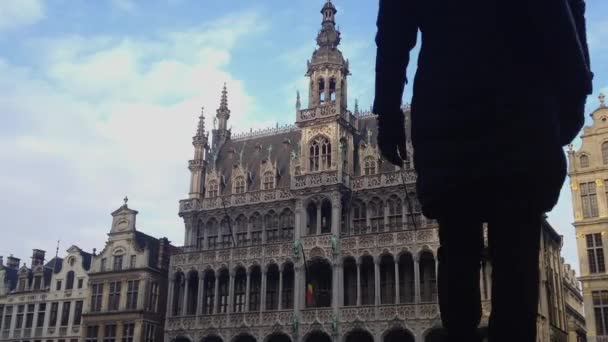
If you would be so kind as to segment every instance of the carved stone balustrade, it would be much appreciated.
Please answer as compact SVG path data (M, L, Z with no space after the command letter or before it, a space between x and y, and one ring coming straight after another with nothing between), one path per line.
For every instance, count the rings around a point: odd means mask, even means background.
M289 189L282 189L278 189L257 191L253 192L249 192L242 194L236 194L219 197L202 199L201 204L199 209L205 210L222 209L224 207L233 207L279 201L284 200L289 200L293 199L293 196ZM182 207L182 202L187 202L193 200L187 200L183 201L180 201L180 212L183 212Z
M424 228L426 229L397 231L377 234L371 234L355 236L342 237L340 241L340 251L343 256L356 256L365 252L369 252L376 255L386 250L394 254L400 253L407 246L412 253L411 247L417 247L428 246L434 249L438 244L438 228Z
M246 247L240 247L206 251L202 251L194 247L181 247L171 259L174 272L178 267L183 269L205 267L210 266L215 268L228 263L242 263L249 266L255 263L264 264L272 260L278 262L293 257L293 243L280 243L276 244L271 244Z
M312 187L317 187L333 185L341 183L344 177L340 175L338 171L327 171L325 172L318 172L304 175L296 176L292 177L291 182L291 188L296 190L301 189Z
M264 326L272 326L278 324L285 326L292 325L294 318L294 310L282 311L253 312L209 315L181 317L171 317L167 319L167 330L196 330L216 328L236 328L245 326L249 327Z
M394 185L403 185L405 180L405 184L415 184L417 177L414 170L410 169L410 170L399 171L368 176L353 177L351 184L353 191L372 189Z
M319 118L328 117L334 116L340 114L337 107L335 101L331 101L319 106L300 110L297 119L297 123L304 122L314 120Z
M363 321L363 322L386 321L391 321L396 319L403 320L426 319L435 319L439 317L439 309L438 304L432 303L427 304L396 304L390 305L345 307L340 309L340 322L346 322Z

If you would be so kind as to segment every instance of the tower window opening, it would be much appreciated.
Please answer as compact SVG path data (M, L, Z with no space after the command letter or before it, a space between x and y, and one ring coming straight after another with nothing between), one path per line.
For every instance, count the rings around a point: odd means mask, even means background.
M326 101L325 92L325 80L322 78L320 78L318 82L318 90L319 100L320 104L322 104Z
M329 90L330 93L329 98L330 101L335 101L336 99L336 80L332 78L330 81Z

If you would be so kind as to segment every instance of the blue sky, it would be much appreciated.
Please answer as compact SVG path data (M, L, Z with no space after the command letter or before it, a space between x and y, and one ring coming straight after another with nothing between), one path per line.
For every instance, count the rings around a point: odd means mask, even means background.
M222 82L228 82L230 108L233 114L230 123L236 132L294 122L295 90L306 93L305 65L315 46L314 39L320 26L322 0L258 0L254 1L222 0L122 0L88 1L49 0L2 0L0 4L0 207L1 226L0 255L14 254L28 263L32 248L41 248L54 255L56 240L61 240L60 255L74 243L87 250L102 249L111 223L110 213L122 204L122 198L128 194L131 208L139 210L138 227L149 234L168 237L177 244L183 243L183 225L178 216L178 200L187 197L189 177L187 162L192 156L191 140L202 105L210 118L218 108ZM363 108L372 103L376 0L334 0L339 11L337 18L343 37L342 50L351 63L350 95L351 109L356 97ZM589 36L594 67L596 92L589 100L589 112L598 106L597 95L600 89L608 90L608 1L590 0L588 4ZM549 220L565 238L564 255L577 269L569 189L564 187L560 201ZM412 95L408 87L406 100Z

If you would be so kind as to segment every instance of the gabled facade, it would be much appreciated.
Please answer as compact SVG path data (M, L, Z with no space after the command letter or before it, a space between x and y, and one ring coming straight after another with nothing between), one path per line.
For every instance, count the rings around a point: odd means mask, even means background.
M30 268L25 265L18 269L19 259L10 256L6 265L0 265L0 279L4 277L4 296L0 295L0 341L18 341L75 342L79 341L84 301L88 294L88 272L91 262L91 254L85 252L74 245L68 249L64 258L55 257L49 261L45 261L45 251L34 249Z
M167 279L167 270L172 247L166 238L157 239L136 230L136 217L138 212L128 208L125 198L125 204L112 213L112 226L104 249L98 254L93 256L89 278L89 295L86 301L81 337L86 341L103 341L144 342L161 341L163 335L165 298Z
M600 97L600 106L591 114L592 124L584 128L581 137L581 146L577 151L571 146L568 154L569 158L569 172L575 222L574 223L580 266L580 279L582 286L588 338L590 342L608 341L608 275L605 262L605 248L608 244L608 189L606 184L608 180L608 107L605 103L605 98L603 93Z

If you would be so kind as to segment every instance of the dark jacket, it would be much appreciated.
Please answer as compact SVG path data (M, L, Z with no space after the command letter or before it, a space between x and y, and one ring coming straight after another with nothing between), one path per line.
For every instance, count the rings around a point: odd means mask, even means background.
M566 173L566 164L561 146L571 141L582 126L584 100L591 91L591 76L585 30L583 0L545 0L527 1L483 0L461 1L429 0L381 0L378 18L375 113L381 116L395 114L401 103L410 51L416 44L419 30L422 41L412 100L412 137L415 167L418 173L418 194L426 216L435 217L446 207L466 201L468 205L485 206L493 199L496 206L523 198L530 201L536 210L549 211L555 204Z

